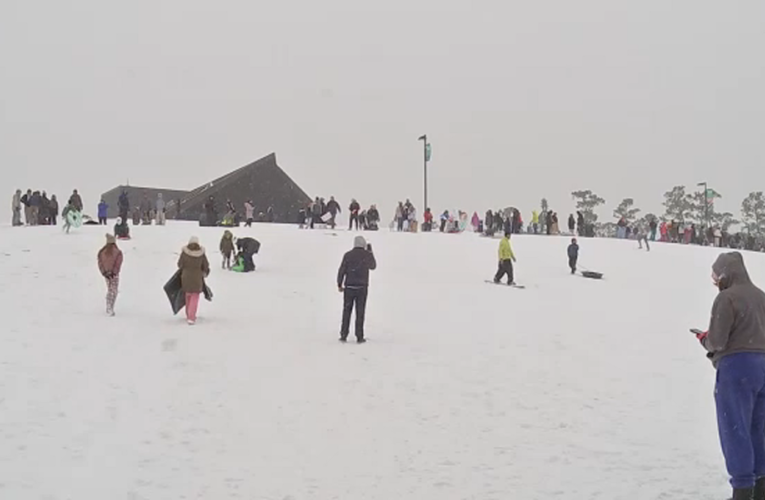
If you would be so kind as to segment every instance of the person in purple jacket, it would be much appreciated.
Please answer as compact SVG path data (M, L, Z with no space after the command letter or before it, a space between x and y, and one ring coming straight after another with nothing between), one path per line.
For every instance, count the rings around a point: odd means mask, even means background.
M103 198L98 205L98 213L99 225L107 225L108 209L109 207Z

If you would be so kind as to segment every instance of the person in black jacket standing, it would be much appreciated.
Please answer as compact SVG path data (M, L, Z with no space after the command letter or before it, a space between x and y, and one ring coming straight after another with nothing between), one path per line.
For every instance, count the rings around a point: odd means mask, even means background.
M356 311L356 318L355 331L358 343L366 342L364 335L365 311L368 294L369 278L369 272L376 269L376 261L371 247L362 236L357 236L354 240L354 248L345 254L339 269L337 279L338 290L344 294L344 305L340 338L340 342L346 342L349 332L351 315L355 305Z
M571 274L575 274L577 269L577 265L579 253L579 247L576 238L572 238L571 243L568 248L567 252L569 260L569 267L571 270Z

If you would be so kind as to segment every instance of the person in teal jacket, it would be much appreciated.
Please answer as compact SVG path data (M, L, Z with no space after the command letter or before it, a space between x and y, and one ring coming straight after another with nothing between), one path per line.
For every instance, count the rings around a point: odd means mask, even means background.
M511 233L506 231L504 238L500 241L498 254L499 258L499 267L494 279L494 283L500 283L503 277L507 274L508 281L508 285L514 285L514 273L513 264L516 260L510 242Z

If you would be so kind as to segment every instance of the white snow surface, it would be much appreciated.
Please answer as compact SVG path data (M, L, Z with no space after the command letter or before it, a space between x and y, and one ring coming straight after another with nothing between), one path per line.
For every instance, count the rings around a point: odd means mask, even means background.
M0 228L0 308L0 498L15 500L155 500L174 499L309 500L671 499L718 500L730 492L717 438L713 398L714 371L688 327L705 327L716 291L710 282L710 267L718 250L656 244L649 254L627 241L581 239L581 263L606 275L602 282L568 275L565 237L515 236L519 290L483 283L495 273L498 240L463 235L367 233L380 265L371 277L366 345L338 343L341 297L334 282L342 254L352 246L352 232L298 229L294 226L262 225L234 231L237 236L253 235L263 243L256 273L245 275L221 271L217 248L223 230L173 222L166 227L135 227L132 241L120 242L125 258L116 318L105 316L105 285L96 268L96 254L104 239L105 228L83 227L66 236L57 228ZM201 302L199 323L191 328L172 314L161 287L174 272L179 251L192 235L199 236L211 259L214 302ZM765 269L763 255L744 255L755 282Z

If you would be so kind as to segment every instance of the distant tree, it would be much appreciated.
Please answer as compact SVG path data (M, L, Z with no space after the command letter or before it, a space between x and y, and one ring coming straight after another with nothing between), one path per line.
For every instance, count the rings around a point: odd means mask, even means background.
M598 217L594 210L599 206L605 204L606 200L594 194L591 190L586 190L582 191L576 191L572 192L572 198L576 200L576 206L577 210L582 212L586 223L593 223L597 222Z
M745 230L751 234L756 235L761 235L765 234L765 195L761 192L751 192L743 201L741 211Z
M658 224L661 218L652 213L647 213L637 220L637 224L642 228L647 229L652 221L655 220Z
M665 201L663 203L665 210L665 218L668 220L674 220L678 222L684 222L688 213L690 206L685 190L685 186L676 186L672 189L664 194Z
M542 213L547 213L545 212L549 211L549 206L548 202L546 198L542 198L541 203L541 207Z
M724 231L728 231L731 226L739 224L740 222L739 220L735 219L732 213L728 212L719 213L712 210L710 210L710 220L713 225L718 226Z
M633 198L625 198L613 212L615 218L618 219L624 218L628 223L632 223L637 217L637 215L641 210L637 208L633 208L634 202Z

